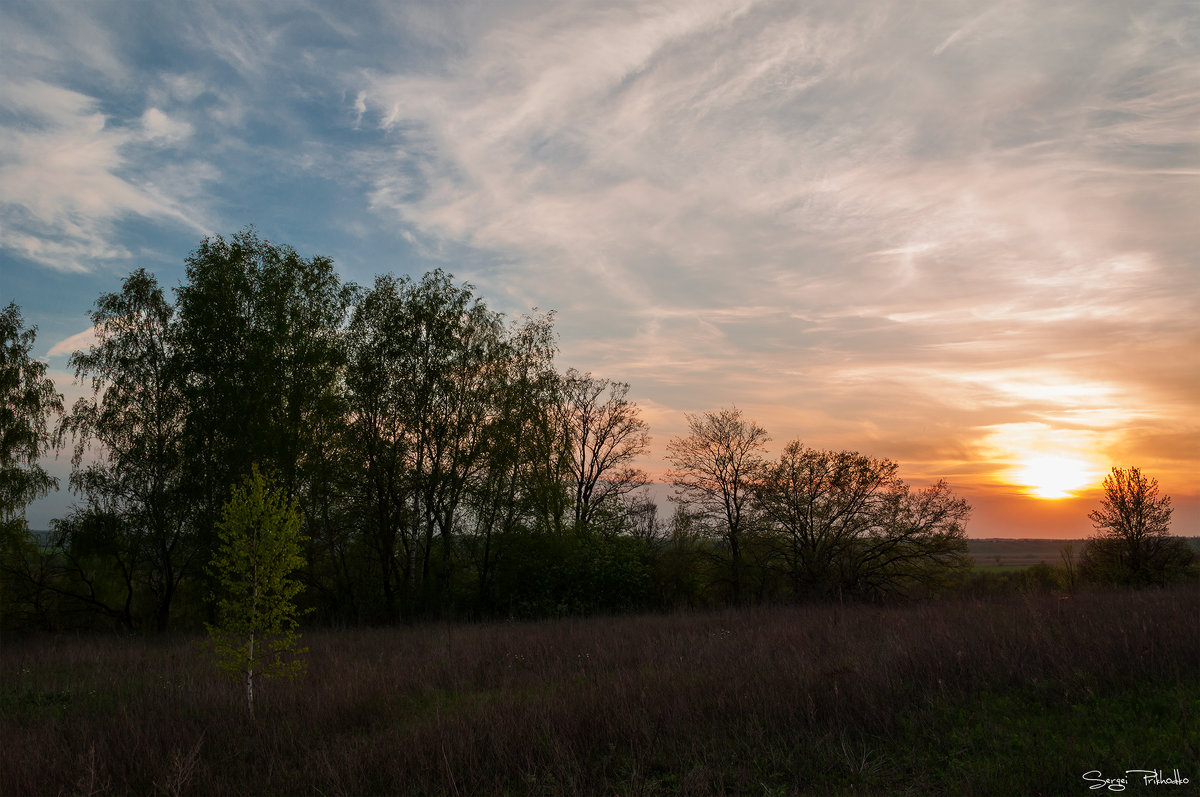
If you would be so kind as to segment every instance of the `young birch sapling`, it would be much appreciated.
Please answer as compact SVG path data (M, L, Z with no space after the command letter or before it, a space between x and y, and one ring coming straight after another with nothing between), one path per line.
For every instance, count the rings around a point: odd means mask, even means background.
M300 511L256 466L225 505L218 526L219 546L210 568L222 591L217 601L217 624L207 626L219 667L235 677L245 679L248 712L254 717L254 677L294 676L304 671L303 649L299 648L298 615L295 599L304 586L292 575L304 566Z

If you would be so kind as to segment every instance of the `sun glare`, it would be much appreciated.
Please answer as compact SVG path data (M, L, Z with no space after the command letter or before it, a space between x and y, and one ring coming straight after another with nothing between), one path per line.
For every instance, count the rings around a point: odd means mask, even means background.
M1013 482L1026 487L1029 494L1040 499L1054 500L1074 497L1076 491L1091 486L1096 480L1096 468L1085 460L1054 456L1037 456L1025 460L1013 473Z
M997 463L992 477L998 484L1017 488L1029 497L1045 500L1059 500L1073 498L1083 491L1098 487L1106 471L1105 441L1102 433L1095 430L1073 428L1060 430L1042 421L994 425L980 441L981 458Z

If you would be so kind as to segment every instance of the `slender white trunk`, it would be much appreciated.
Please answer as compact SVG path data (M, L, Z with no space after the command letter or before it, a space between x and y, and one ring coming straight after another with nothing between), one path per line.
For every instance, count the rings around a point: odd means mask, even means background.
M246 675L246 681L248 708L249 713L252 719L254 715L254 690L253 686L254 668L254 649L255 641L253 628L249 635L248 656Z

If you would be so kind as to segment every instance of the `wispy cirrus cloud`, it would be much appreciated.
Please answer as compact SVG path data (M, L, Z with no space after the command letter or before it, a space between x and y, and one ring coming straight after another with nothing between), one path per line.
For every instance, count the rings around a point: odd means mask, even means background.
M255 219L223 220L228 205L262 206L253 187L263 175L303 171L302 155L279 149L267 134L299 128L300 112L281 99L277 79L291 69L286 52L293 43L281 31L304 27L295 20L286 26L271 25L272 7L231 3L195 3L180 14L151 6L134 15L121 3L97 3L82 7L9 8L0 13L0 64L5 76L0 93L0 246L15 256L64 272L88 272L105 263L125 264L145 253L131 243L130 226L171 228L192 240L230 225L236 228ZM318 65L309 64L304 71L315 74ZM296 94L294 81L283 94Z
M857 430L850 441L870 447L886 436L884 419L947 413L969 439L985 440L1008 412L1012 423L1067 423L1068 413L1090 410L1099 435L1115 446L1121 421L1147 405L1179 421L1154 385L1122 375L1138 354L1120 340L1154 338L1178 369L1200 372L1192 340L1168 329L1193 325L1200 303L1194 211L1200 173L1200 12L1177 4L1012 3L793 5L773 2L606 4L602 9L533 2L506 7L505 18L470 22L448 14L440 20L441 58L422 70L372 70L361 88L366 113L397 137L393 161L375 178L375 206L422 235L468 243L485 254L472 277L529 303L563 308L564 349L590 366L620 372L653 394L693 408L731 401L761 406L780 427ZM1025 370L1023 410L1012 413L1012 370ZM1082 395L1062 382L1104 387ZM959 373L966 362L984 373Z
M53 344L46 355L52 357L71 354L77 350L84 350L98 343L99 338L95 327L89 327L88 329L70 336Z
M164 192L151 175L133 177L126 174L138 147L180 144L190 136L191 127L156 108L147 108L141 118L129 126L113 126L94 98L37 80L0 86L0 105L17 119L4 127L0 145L0 193L5 219L0 245L17 251L27 258L64 271L87 271L93 261L129 257L130 252L114 240L114 223L130 215L166 220L203 232L205 228L181 197ZM202 180L209 175L203 170L192 175Z
M128 116L100 97L123 91L137 79L134 66L127 60L117 34L91 14L95 9L43 6L0 11L0 65L5 75L0 95L0 247L27 260L67 272L90 271L96 263L128 258L132 253L116 232L121 221L135 216L197 230L205 229L190 195L177 189L185 183L195 189L214 176L211 170L180 166L179 149L190 136L190 126L163 108L146 104L135 118ZM164 170L143 167L149 153L171 149L177 162Z
M501 309L556 308L564 362L631 382L655 429L656 448L683 428L682 413L735 402L776 435L896 457L922 476L952 475L983 484L1015 469L1020 451L1068 446L1117 463L1133 456L1195 490L1196 456L1171 440L1195 440L1200 377L1200 224L1200 6L1170 1L1069 0L1051 5L1025 0L844 3L758 0L349 4L332 14L317 4L207 0L182 7L104 3L0 8L0 253L65 271L133 267L151 244L175 267L201 231L227 232L253 222L268 236L335 257L346 277L367 283L377 271L448 267ZM75 320L55 327L56 339L80 327Z

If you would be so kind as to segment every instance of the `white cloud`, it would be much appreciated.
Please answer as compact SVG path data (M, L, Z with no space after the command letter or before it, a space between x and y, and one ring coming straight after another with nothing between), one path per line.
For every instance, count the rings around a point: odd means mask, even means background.
M375 175L375 206L426 237L466 242L484 254L471 277L484 288L560 309L565 352L583 366L637 381L652 396L687 390L706 399L725 393L813 402L827 420L846 412L846 395L826 382L844 376L825 364L849 361L882 381L892 363L935 373L974 361L1000 379L1012 368L1048 368L1088 386L1112 336L1152 334L1163 318L1196 317L1200 307L1194 216L1200 132L1198 12L1168 2L1098 9L1093 3L922 4L826 4L666 2L604 5L603 11L551 3L509 5L506 18L470 25L447 15L436 25L447 56L423 71L376 72L358 95L399 141L395 159ZM903 381L892 395L863 390L852 406L869 417L885 418L902 402L927 402L919 386ZM976 395L984 407L1004 408L1008 393L991 389ZM984 419L963 419L963 434L980 434ZM1047 400L1036 388L1029 403Z
M160 219L203 232L204 226L184 202L150 178L130 176L131 152L140 145L169 146L188 137L191 128L154 108L147 109L137 125L121 126L100 111L97 99L38 80L0 84L0 106L17 115L17 121L0 124L0 207L5 222L0 230L0 245L25 257L61 271L80 272L91 270L98 261L129 257L129 251L116 240L115 224L130 215Z
M0 13L0 214L0 245L65 271L130 256L129 220L206 231L221 208L311 221L316 193L279 191L291 174L325 181L338 230L408 242L398 268L445 264L503 309L556 308L566 363L630 381L672 435L668 409L700 409L736 401L785 437L794 435L969 472L990 429L1075 423L1103 434L1138 407L1139 440L1148 440L1195 415L1200 233L1194 214L1200 183L1200 6L1157 0L1136 3L930 0L926 3L747 0L576 3L520 0L510 3L414 3L350 8L333 18L316 9L239 2L167 12L171 64L135 65L133 33L81 12ZM353 216L361 200L375 218Z
M54 344L48 352L48 356L70 355L77 350L82 350L95 345L98 341L96 327L89 327L88 329L73 335Z
M172 144L178 144L192 135L193 129L189 123L170 117L158 108L150 107L144 111L141 120L143 134L148 141Z
M121 82L128 78L130 70L121 56L123 51L108 26L95 16L94 12L105 13L94 4L81 6L49 3L23 7L9 4L0 9L0 66L7 77L37 73L63 74L77 72L105 82Z

